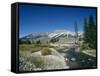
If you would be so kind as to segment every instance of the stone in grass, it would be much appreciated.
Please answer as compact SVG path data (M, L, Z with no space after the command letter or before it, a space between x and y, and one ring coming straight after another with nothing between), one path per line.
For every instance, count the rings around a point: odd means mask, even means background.
M93 59L90 58L87 60L91 61Z
M34 57L37 56L35 57L39 56L42 56L41 51L37 51L39 52L35 52L30 55Z
M68 58L65 58L65 61L69 61Z
M80 61L84 63L86 61L84 60Z
M75 58L71 58L71 61L76 61L76 59Z

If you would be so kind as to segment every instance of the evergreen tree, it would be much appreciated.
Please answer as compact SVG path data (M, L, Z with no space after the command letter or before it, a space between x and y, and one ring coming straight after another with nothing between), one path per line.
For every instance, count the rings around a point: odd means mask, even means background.
M41 44L41 41L39 40L35 42L37 43L35 44Z
M96 26L94 22L93 16L89 16L89 35L88 33L89 37L89 46L92 48L96 48Z
M53 43L54 43L59 41L59 38L53 38L49 41Z
M89 32L89 28L87 24L87 20L88 19L84 18L84 36L83 40L84 38L84 43L88 43L89 38L88 37Z
M84 38L83 38L85 43L87 43L88 44L90 48L95 49L96 47L96 26L94 22L93 16L89 16L89 22L87 23L86 17L84 20Z
M78 43L78 31L77 22L75 20L75 43Z

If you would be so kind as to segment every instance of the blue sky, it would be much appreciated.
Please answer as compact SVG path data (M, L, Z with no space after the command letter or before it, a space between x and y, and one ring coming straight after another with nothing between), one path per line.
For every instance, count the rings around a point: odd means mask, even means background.
M19 10L19 37L23 37L23 36L36 32L51 32L55 30L63 30L74 31L74 22L77 21L78 29L80 32L83 31L83 20L85 16L88 19L89 16L92 15L93 15L94 19L96 18L96 9L92 8L83 8L77 7L79 8L71 7L60 7L46 6L30 5L20 5Z

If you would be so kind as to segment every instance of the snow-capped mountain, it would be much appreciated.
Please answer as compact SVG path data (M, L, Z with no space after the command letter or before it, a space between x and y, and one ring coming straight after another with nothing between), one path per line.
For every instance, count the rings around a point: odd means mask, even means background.
M55 38L62 37L67 36L65 37L71 36L75 36L75 32L73 32L65 30L56 30L52 32L46 32L38 33L40 32L30 34L26 36L21 38L22 39L35 39L43 37L50 38ZM78 34L79 36L83 34L82 32L78 32Z
M75 32L68 31L64 30L57 30L53 32L52 32L47 36L51 38L53 37L66 36L68 37L70 35L71 36L75 36ZM82 35L83 33L82 32L78 32L78 35Z

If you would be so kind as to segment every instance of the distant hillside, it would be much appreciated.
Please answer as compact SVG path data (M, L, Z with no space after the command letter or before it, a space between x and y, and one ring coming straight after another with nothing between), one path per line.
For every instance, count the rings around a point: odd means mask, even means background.
M46 32L38 33L40 32L30 34L19 39L22 41L30 41L31 43L35 42L39 40L44 43L48 42L53 39L54 39L58 40L55 42L59 42L58 41L62 43L64 43L67 39L67 41L71 40L72 41L73 40L75 36L75 32L72 32L64 30L56 30L52 32ZM78 36L81 37L83 36L83 33L82 32L78 32Z

